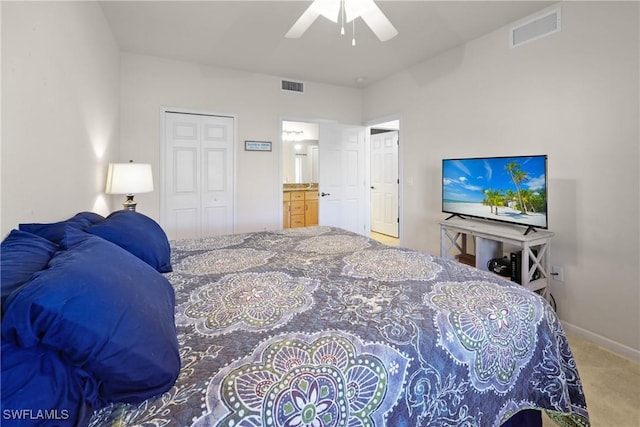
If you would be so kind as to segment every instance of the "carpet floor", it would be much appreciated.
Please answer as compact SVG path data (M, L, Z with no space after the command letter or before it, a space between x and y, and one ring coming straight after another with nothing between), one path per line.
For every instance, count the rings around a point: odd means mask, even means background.
M620 356L578 336L568 333L568 338L579 372L587 402L587 406L592 427L640 427L640 362ZM543 427L552 427L557 425L543 414Z

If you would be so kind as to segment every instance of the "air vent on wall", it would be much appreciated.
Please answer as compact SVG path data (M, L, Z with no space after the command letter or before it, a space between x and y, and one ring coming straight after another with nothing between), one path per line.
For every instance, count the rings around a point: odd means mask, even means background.
M511 28L510 35L510 44L512 48L541 38L557 32L561 30L561 12L559 8L532 19L515 27Z
M288 91L300 93L304 93L304 84L303 82L299 82L287 80L282 79L284 80L281 80L281 89L285 91Z

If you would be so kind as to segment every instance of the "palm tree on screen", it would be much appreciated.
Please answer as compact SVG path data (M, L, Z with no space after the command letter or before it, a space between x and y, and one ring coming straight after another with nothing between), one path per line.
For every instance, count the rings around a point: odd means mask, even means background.
M526 214L528 213L525 204L523 200L522 190L520 184L528 179L528 174L520 169L520 163L513 161L506 164L505 168L509 174L511 179L514 183L517 193L519 201L521 213Z
M485 190L486 197L484 203L490 205L491 209L491 213L495 213L495 215L498 215L498 206L502 205L504 200L504 196L501 190ZM495 206L495 212L493 211Z

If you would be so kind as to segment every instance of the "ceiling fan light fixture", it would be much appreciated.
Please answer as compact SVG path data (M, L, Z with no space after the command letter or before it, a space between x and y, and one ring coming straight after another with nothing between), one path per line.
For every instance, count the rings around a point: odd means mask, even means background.
M363 1L367 2L367 6L362 8L360 16L376 35L380 41L384 42L389 40L398 35L398 32L389 20L372 0L355 0L358 1Z
M344 34L344 22L354 22L356 18L361 17L374 33L380 41L386 41L396 36L398 32L389 20L372 0L314 0L286 34L285 38L300 38L304 33L320 15L325 17L336 24L341 17L341 34ZM352 40L352 45L355 45L355 36Z
M317 12L321 15L337 24L341 5L341 0L315 0L310 7L314 7Z
M355 18L352 22L353 26L352 33L352 46L356 46L355 31Z
M340 8L341 28L341 35L345 35L344 25L345 19L345 13L344 0L341 0L340 3Z
M350 22L358 17L362 16L371 6L376 7L372 0L344 0L344 5L346 17L346 22Z

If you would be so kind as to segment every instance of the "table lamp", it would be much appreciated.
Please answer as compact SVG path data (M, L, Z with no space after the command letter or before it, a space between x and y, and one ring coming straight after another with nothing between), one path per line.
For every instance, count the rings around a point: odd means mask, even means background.
M105 193L110 194L126 194L126 201L122 204L126 210L135 211L137 203L134 200L134 194L149 192L153 191L153 182L151 164L135 163L131 161L128 163L110 163L108 169Z

